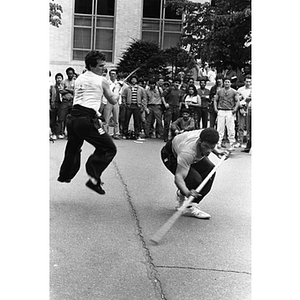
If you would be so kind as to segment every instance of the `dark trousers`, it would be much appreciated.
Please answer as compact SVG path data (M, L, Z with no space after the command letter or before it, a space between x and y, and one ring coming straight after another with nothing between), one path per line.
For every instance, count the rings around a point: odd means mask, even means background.
M57 135L60 134L60 125L58 121L58 116L59 108L57 107L55 108L50 109L50 117L49 115L50 125L51 132L53 135Z
M141 129L140 125L141 123L141 109L135 104L131 104L131 105L126 107L125 115L125 119L124 134L126 137L128 134L128 129L131 117L133 114L133 119L135 136L138 137L139 137Z
M58 134L59 134L63 135L66 127L66 118L68 114L70 114L72 107L72 105L73 101L71 101L63 100L61 104L60 105L58 112L58 118L59 130Z
M119 127L120 133L121 135L125 135L124 132L125 124L125 120L126 108L124 104L120 104L119 107Z
M196 163L191 165L190 169L187 176L185 180L186 185L189 190L196 189L211 171L214 167L214 164L205 156L203 159ZM164 164L171 173L175 175L177 166L177 160L171 150L171 146L172 140L171 140L161 149L161 158ZM198 203L208 194L211 189L216 173L213 174L213 175L200 192L201 196L195 199L191 202Z
M156 121L156 131L161 137L163 134L162 115L161 105L148 105L149 113L146 118L146 124L145 133L148 137L149 136L151 128L153 127L155 119Z
M79 116L68 115L67 120L67 125L68 139L65 150L65 154L63 162L61 166L59 175L63 179L71 179L75 177L80 168L81 148L85 139L86 141L95 147L95 151L88 159L86 163L86 171L88 175L94 178L100 183L100 178L103 172L108 166L115 156L117 151L116 147L111 138L106 132L100 134L98 130L100 128L98 119L87 115L77 115Z
M217 113L214 111L210 111L209 114L210 128L212 128L216 129L217 127L217 121L216 123L217 117Z
M170 106L169 108L165 110L164 115L164 140L166 141L168 140L169 130L171 122L173 122L179 118L179 107L175 106Z
M199 129L200 127L200 123L202 119L202 127L200 128L207 128L208 120L208 108L206 107L200 107L199 114Z

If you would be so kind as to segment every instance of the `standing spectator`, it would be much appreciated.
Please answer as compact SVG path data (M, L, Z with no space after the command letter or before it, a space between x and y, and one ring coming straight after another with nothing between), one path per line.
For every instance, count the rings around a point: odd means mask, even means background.
M216 129L217 124L216 122L217 118L217 114L214 107L214 99L216 94L223 86L223 82L224 78L222 74L220 73L218 73L216 77L216 84L211 88L208 102L209 102L208 108L209 116L210 128L214 128Z
M145 112L146 106L146 102L145 104L145 106L141 111L141 118L140 131L141 129L140 135L145 135L146 123L146 110ZM146 93L146 89L148 89L147 82L145 79L141 78L138 79L138 84L142 89L144 95L143 98L145 99L145 103L147 97Z
M208 79L208 71L209 65L206 61L199 70L199 74L198 79L201 80L199 79L204 78Z
M247 116L246 120L247 136L247 141L246 148L241 151L244 152L249 153L251 149L252 144L251 141L251 134L252 111L252 102L251 91L246 101L248 105L247 106ZM249 76L251 76L250 74Z
M216 76L217 74L215 66L214 67L213 65L209 67L208 70L207 74L208 80L210 83L215 84L216 82Z
M60 92L62 96L62 102L60 107L59 118L58 118L60 125L60 132L58 136L58 138L64 138L64 136L66 125L66 118L67 116L70 112L73 105L74 89L74 85L75 81L74 78L75 70L71 67L70 67L66 69L67 78L62 82L62 87L64 88L60 90Z
M151 126L156 120L156 129L157 137L161 137L163 136L162 113L162 105L164 102L164 100L162 96L163 92L162 88L158 86L156 86L156 83L154 79L150 79L149 82L149 89L146 90L146 120L145 137L149 139L150 135Z
M60 124L58 121L58 117L61 104L61 96L60 91L63 87L62 86L63 76L60 72L55 75L55 85L51 85L50 90L50 120L51 138L56 141L58 134L59 136L59 132L61 132L60 127L59 129Z
M81 148L85 140L95 147L95 151L90 156L86 163L86 171L89 177L86 186L99 194L106 194L102 187L102 182L101 177L104 171L112 161L117 151L116 147L109 135L104 131L98 118L101 98L103 93L111 104L117 103L119 97L111 92L108 82L102 75L103 70L105 63L105 55L98 51L90 51L85 58L85 63L88 70L83 74L79 76L75 83L75 92L74 105L68 118L67 131L68 129L68 139L64 155L64 159L59 172L58 181L68 183L75 177L80 168L81 152Z
M202 119L202 128L207 128L208 120L208 111L209 97L210 91L206 88L206 84L207 80L205 78L201 78L200 81L200 87L197 91L201 98L201 106L199 112L199 118L198 123L196 126L197 129L200 128L200 123Z
M165 100L164 123L164 141L167 142L168 140L169 133L170 127L171 122L173 122L178 119L179 115L179 106L181 101L184 94L184 92L183 91L179 89L181 79L177 78L174 81L174 86L173 86L168 89L164 91L163 96Z
M235 138L235 130L234 117L238 109L239 105L239 97L237 91L231 88L231 82L230 78L225 78L224 83L224 88L221 88L217 93L214 101L215 109L218 118L217 123L217 130L219 134L218 148L221 148L221 142L223 138L225 130L225 126L227 129L230 146L229 150L231 151L234 150Z
M184 104L185 108L189 110L190 116L193 117L195 129L198 123L199 124L199 112L201 105L201 100L200 96L199 96L196 88L194 84L190 85L189 84L187 94L183 96L183 101L185 102L181 102L180 109L182 113L182 104Z
M242 146L243 145L245 126L246 126L247 112L247 108L248 104L251 100L251 75L246 75L245 80L245 84L244 86L239 88L238 91L240 98L240 105L237 113L238 123L238 146Z
M146 102L144 89L137 84L138 80L137 75L132 75L130 82L132 85L125 88L122 94L122 103L126 105L125 118L124 134L129 140L128 130L130 119L133 114L134 130L135 138L140 140L141 122L141 114L145 107L145 102Z
M125 103L122 102L122 97L121 95L121 102L119 105L119 125L120 137L121 135L123 139L126 139L126 137L124 133L125 124L125 120L126 108ZM129 85L124 82L124 77L123 73L119 74L119 78L118 78L120 86L121 86L120 94L122 95L123 93L123 92L128 86Z
M121 100L122 100L120 95L118 102L114 105L108 102L107 103L104 110L103 114L105 119L106 126L106 130L108 133L109 129L109 123L111 116L112 118L114 123L113 134L113 138L118 140L120 139L119 120L119 107ZM108 81L110 86L111 91L116 94L120 94L122 86L121 85L118 81L117 78L117 74L116 70L110 70L109 73L109 77L110 77Z
M188 109L187 108L183 108L181 111L182 113L182 117L179 118L171 124L171 131L172 137L173 137L186 131L196 130L195 129L195 123L193 118L191 116L190 118L190 113Z
M187 92L187 88L188 88L187 84L185 82L186 75L185 74L183 71L180 71L179 73L178 71L177 78L181 79L180 80L179 89L184 90L182 91Z

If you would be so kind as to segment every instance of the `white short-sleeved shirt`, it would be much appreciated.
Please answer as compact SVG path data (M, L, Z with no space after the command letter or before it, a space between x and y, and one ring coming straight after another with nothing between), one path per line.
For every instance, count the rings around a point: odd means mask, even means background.
M75 82L75 89L74 96L73 105L78 104L85 107L90 108L98 112L100 107L103 94L102 81L103 77L96 74L90 71L86 71L86 72L78 77Z
M184 168L185 169L189 170L191 165L198 162L199 161L204 157L202 156L197 156L197 143L196 143L199 138L200 134L203 129L199 130L196 130L185 132L176 136L173 140L172 143L172 148L174 156L177 158L177 164Z

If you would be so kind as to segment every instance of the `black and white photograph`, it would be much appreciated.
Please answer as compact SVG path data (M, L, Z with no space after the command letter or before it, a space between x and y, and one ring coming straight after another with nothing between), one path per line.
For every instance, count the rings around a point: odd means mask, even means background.
M1 299L98 300L221 300L300 299L297 284L299 264L298 202L297 115L297 78L291 71L297 71L297 55L299 48L294 30L298 12L289 4L290 16L283 19L284 11L279 4L245 0L50 0L19 3L13 27L11 18L2 18L3 40L2 70L5 77L2 100L10 106L3 106L2 128L12 128L2 141L1 154L3 161L2 216L1 220L3 289L0 293Z

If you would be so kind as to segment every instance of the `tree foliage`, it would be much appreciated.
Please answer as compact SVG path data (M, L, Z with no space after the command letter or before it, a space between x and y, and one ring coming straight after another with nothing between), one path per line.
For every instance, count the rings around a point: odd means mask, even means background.
M251 0L215 0L212 6L209 2L202 3L196 3L186 0L167 0L167 4L180 13L185 13L185 18L183 28L183 33L181 39L181 45L184 47L190 47L190 50L196 58L200 58L204 61L213 62L217 65L221 66L224 61L232 61L235 65L240 66L251 60Z
M164 50L160 50L158 44L154 42L134 39L128 47L123 53L121 58L117 66L118 73L123 73L125 76L129 74L134 70L139 67L141 68L135 72L138 77L151 78L157 78L160 76L167 76L170 72L173 78L175 73L180 70L186 71L190 69L194 66L194 59L190 53L179 47L172 47Z
M62 19L61 15L63 12L62 6L58 4L53 2L55 0L52 0L52 2L49 2L49 23L53 26L58 27L61 25L62 25L61 19Z

